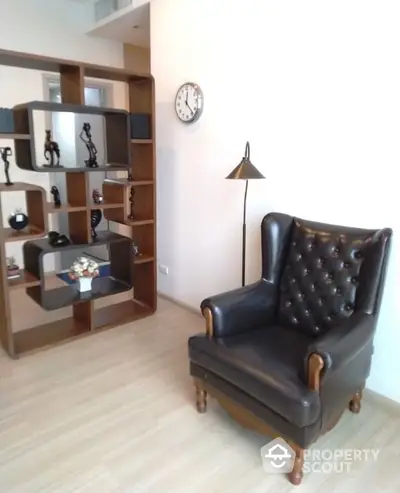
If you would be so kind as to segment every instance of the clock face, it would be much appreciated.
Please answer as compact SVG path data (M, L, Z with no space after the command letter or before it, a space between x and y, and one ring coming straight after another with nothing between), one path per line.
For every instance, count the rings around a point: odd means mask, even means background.
M193 83L185 83L178 90L175 101L175 108L178 118L185 123L193 123L200 117L203 110L203 94L199 86Z

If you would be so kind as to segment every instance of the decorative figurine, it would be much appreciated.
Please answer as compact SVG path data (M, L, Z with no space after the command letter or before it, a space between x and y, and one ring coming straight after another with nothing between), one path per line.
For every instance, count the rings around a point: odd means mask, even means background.
M134 242L133 241L132 245L134 257L140 256L142 254L140 254L138 245Z
M135 219L134 212L134 210L133 212L135 202L134 198L135 194L135 190L134 187L131 187L130 190L130 195L129 199L130 205L130 214L128 215L128 219L132 221Z
M99 191L98 189L94 189L92 193L93 202L96 204L100 204L103 203L104 200L102 195Z
M6 180L5 185L8 186L12 186L13 184L10 180L9 172L9 168L10 164L7 158L12 155L12 149L9 147L1 147L0 149L1 157L4 163L5 167L5 172Z
M74 262L71 267L68 275L72 280L77 281L77 287L79 292L86 292L92 290L92 280L100 274L99 269L99 265L93 260L83 256L77 258Z
M11 256L6 258L7 269L7 273L8 279L15 279L20 277L20 271L19 266L15 263L15 258Z
M51 190L51 194L53 195L54 206L56 207L60 207L61 205L60 194L58 189L56 186L52 186Z
M80 134L80 138L85 144L89 153L89 159L85 161L86 166L92 168L98 168L97 157L97 149L95 145L92 140L91 131L91 127L90 123L85 122L83 126L82 130Z
M69 239L66 235L58 233L59 232L54 231L50 231L48 234L48 241L51 246L56 247L61 247L66 246L70 244L70 240Z
M99 208L95 210L91 210L91 231L93 241L97 238L97 234L95 230L95 229L99 224L101 222L102 216L102 212Z
M51 130L45 130L46 136L44 146L44 155L45 159L50 163L43 166L53 168L56 167L62 167L60 164L60 151L59 146L57 142L52 140ZM57 162L55 163L54 155L57 157Z
M27 215L23 213L18 209L15 213L11 214L8 219L8 222L11 228L16 231L20 231L27 227L27 226L29 222Z

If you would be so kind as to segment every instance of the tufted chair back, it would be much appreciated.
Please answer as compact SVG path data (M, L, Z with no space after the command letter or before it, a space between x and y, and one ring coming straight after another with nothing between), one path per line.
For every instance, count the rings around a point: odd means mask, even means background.
M380 302L384 272L388 253L390 230L366 230L316 223L280 214L270 214L263 220L264 235L270 236L275 230L275 238L280 240L280 253L275 252L275 263L280 262L279 293L278 318L280 323L311 335L318 335L327 331L358 310L368 313L375 313ZM263 258L263 269L268 267ZM266 255L271 258L271 252L267 250ZM275 275L279 272L275 264ZM265 241L263 242L266 248L270 250ZM264 272L267 276L271 272Z

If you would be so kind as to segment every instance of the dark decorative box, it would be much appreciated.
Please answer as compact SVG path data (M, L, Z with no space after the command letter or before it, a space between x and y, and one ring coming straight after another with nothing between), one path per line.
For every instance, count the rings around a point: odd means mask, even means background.
M0 133L15 133L13 109L4 108L0 108Z
M151 139L151 116L146 113L136 113L130 114L131 126L131 139Z

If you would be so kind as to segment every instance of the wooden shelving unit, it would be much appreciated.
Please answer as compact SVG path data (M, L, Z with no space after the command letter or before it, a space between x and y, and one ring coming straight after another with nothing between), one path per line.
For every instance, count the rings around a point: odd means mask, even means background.
M136 74L129 71L30 54L0 50L0 64L5 65L60 74L62 105L53 107L54 103L40 102L25 103L15 108L16 133L0 135L0 139L13 139L17 165L23 169L41 172L65 172L67 195L65 203L58 207L46 202L46 190L28 183L16 183L12 188L0 183L0 214L2 194L12 191L25 191L30 226L20 234L3 227L0 232L0 342L12 358L140 319L153 313L156 309L156 239L154 97L154 82L151 75ZM50 170L44 169L34 160L34 142L30 115L33 109L47 111L100 112L106 120L107 147L115 158L109 156L110 169L129 172L134 181L123 178L103 186L104 204L94 204L90 195L88 174L96 169L82 168ZM86 299L72 291L68 285L45 292L43 288L45 274L42 262L38 260L41 255L50 251L45 237L48 232L48 214L68 213L69 235L74 245L91 245L90 210L101 209L105 218L122 225L129 231L128 238L102 237L114 250L114 257L120 257L122 249L127 256L127 243L135 242L139 247L141 255L135 258L131 256L128 265L112 263L114 271L111 277L95 279L93 292ZM72 306L72 316L19 331L13 329L10 297L12 292L24 289L29 297L46 309L56 310L65 306ZM97 78L126 83L129 95L129 111L86 107L84 103L84 77ZM6 268L6 242L24 240L25 268L19 279L8 280ZM152 130L150 139L131 139L129 129L129 113L147 113L151 116ZM122 292L128 293L130 299L105 306L97 307L96 299ZM132 185L135 189L134 220L129 219L129 195ZM132 272L132 282L127 278L123 280L124 272ZM32 255L32 244L43 250ZM119 243L125 247L111 246Z

